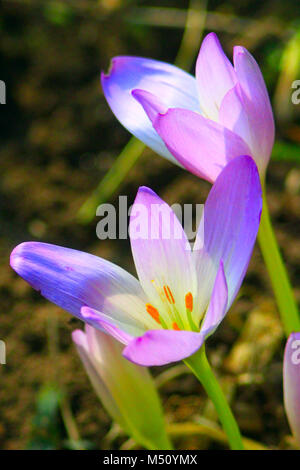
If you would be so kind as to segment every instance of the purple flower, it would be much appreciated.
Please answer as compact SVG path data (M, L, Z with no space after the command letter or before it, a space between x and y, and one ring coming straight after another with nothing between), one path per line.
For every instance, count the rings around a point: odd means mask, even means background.
M213 182L226 164L238 155L252 155L263 178L270 156L274 139L274 123L272 111L266 87L258 65L250 53L241 46L234 47L233 66L224 53L216 35L210 32L203 41L196 64L196 78L170 64L138 57L114 57L108 76L102 73L101 77L104 94L112 110L121 123L133 134L162 156L179 164L196 175Z
M285 409L291 429L299 447L300 447L300 332L295 333L291 333L288 339L285 349L283 373L284 395L284 401Z
M133 362L145 366L166 364L186 358L199 349L206 338L216 329L230 307L244 278L258 230L262 205L260 181L256 165L251 157L241 156L231 161L220 174L210 192L204 207L203 225L198 232L195 245L203 248L192 251L182 227L173 211L151 189L143 187L139 189L132 210L130 224L131 247L139 281L121 268L105 260L82 252L47 244L31 242L21 244L14 249L11 256L11 267L45 297L96 328L104 331L126 345L123 355ZM169 236L165 238L164 223L169 220ZM159 218L153 209L158 207L160 212ZM140 228L140 237L136 235Z

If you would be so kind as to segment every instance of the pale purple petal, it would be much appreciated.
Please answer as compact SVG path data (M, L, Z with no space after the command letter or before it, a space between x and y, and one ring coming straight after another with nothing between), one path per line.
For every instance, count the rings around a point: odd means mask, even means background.
M146 113L152 124L156 118L159 114L165 114L169 108L166 108L160 98L145 90L136 89L132 91L132 95L141 105Z
M254 151L256 147L254 129L251 123L251 117L247 113L247 111L244 105L243 92L239 84L237 84L225 95L220 108L219 119L222 124L236 133L241 136L248 145L251 150L251 155L255 158Z
M29 242L18 245L11 254L11 265L14 270L46 298L76 316L82 318L80 311L83 306L89 306L119 321L125 321L144 329L143 316L146 300L144 293L137 279L121 268L101 258L79 251L48 244L35 242Z
M72 336L90 379L100 400L111 416L123 429L130 436L142 446L151 449L169 449L170 444L165 431L165 425L159 397L153 380L148 369L144 367L140 367L125 359L122 355L123 346L107 335L86 325L86 334L77 330Z
M234 65L240 89L239 95L245 112L248 117L252 136L251 148L253 151L252 155L257 161L259 168L265 169L268 163L274 141L274 120L271 105L265 83L259 67L252 55L244 48L237 45L234 49ZM239 125L234 123L234 116L231 116L230 107L231 103L228 103L227 110L229 114L227 121L228 126L232 129L236 128L238 131ZM226 109L222 113L222 123L226 124L224 121L226 117Z
M236 84L236 76L232 65L224 53L219 41L215 33L209 33L202 42L196 65L196 75L200 105L205 115L211 119L218 121L219 108L225 94Z
M136 338L128 344L123 351L123 356L135 363L144 366L159 366L185 359L197 351L203 343L204 337L201 333L197 333L189 331L161 330L151 330L146 332L143 336Z
M155 307L162 313L165 307L162 297L164 297L163 287L168 285L172 292L179 312L185 312L185 295L189 292L196 296L196 272L192 257L190 245L180 223L172 209L149 188L141 187L138 192L132 208L130 219L130 235L133 258L140 281L151 303L154 302Z
M108 376L105 372L106 368L101 366L101 362L95 358L93 353L91 350L91 338L88 339L88 335L91 337L93 328L88 326L86 327L86 333L80 330L75 330L72 334L72 339L75 344L79 355L91 382L97 394L105 407L114 420L117 422L126 430L126 422L125 422L120 409L115 400L114 397L109 388L109 383L104 379ZM101 337L101 332L98 331L97 334L100 341ZM121 357L121 349L119 353Z
M283 372L284 400L285 409L291 429L299 447L300 447L300 332L295 333L291 333L289 337L285 348Z
M226 279L225 275L224 270L223 262L221 261L214 285L211 297L208 308L206 312L204 320L201 326L201 333L206 337L214 332L223 319L226 314L227 310L228 300L228 291Z
M227 93L224 98L220 110L219 119L222 124L240 136L248 144L251 155L255 160L261 175L265 172L268 163L273 142L267 142L266 128L263 110L258 110L259 107L257 103L251 103L246 96L239 83ZM265 147L267 143L268 148Z
M209 193L204 209L204 248L195 251L198 273L198 282L202 289L203 302L208 302L220 262L223 261L225 274L228 286L228 309L234 299L245 275L258 231L262 206L262 193L258 170L252 158L248 156L240 156L231 161L221 173Z
M103 90L109 105L119 121L134 135L159 154L172 161L175 161L153 128L146 114L141 106L132 95L133 89L139 89L147 91L162 99L166 108L173 107L181 107L195 110L200 110L197 95L196 79L182 70L170 64L154 60L137 57L120 56L113 59L111 65L110 71L107 75L102 73L101 78Z
M170 109L166 114L160 115L155 119L153 124L158 133L162 138L170 151L174 156L186 169L200 177L212 182L214 181L227 163L234 158L241 155L250 153L249 148L242 138L225 127L194 112L182 109Z
M130 323L114 321L109 317L94 309L87 307L82 307L81 312L82 317L85 322L90 325L97 329L99 329L114 337L117 340L123 344L128 344L133 338L132 334L134 335L135 336L142 334L140 329ZM127 334L129 330L133 333L131 334Z

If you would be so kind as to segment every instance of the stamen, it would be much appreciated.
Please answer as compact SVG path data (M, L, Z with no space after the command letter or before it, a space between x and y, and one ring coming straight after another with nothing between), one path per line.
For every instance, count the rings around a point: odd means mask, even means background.
M149 314L157 323L161 324L160 321L159 317L159 313L157 309L150 304L146 304L146 309Z
M175 321L172 325L172 327L175 331L176 330L180 331L180 329L177 323Z
M158 287L155 281L156 280L151 280L152 283L156 291L163 302L165 302L164 293L162 289Z
M192 330L193 331L197 332L199 331L197 327L194 322L192 315L193 307L193 296L191 292L188 292L185 297L185 301L187 317L189 324Z
M169 295L171 299L171 302L169 302L175 304L175 300L173 295L169 286L167 286L167 288Z
M163 286L163 289L166 297L169 302L170 303L171 303L171 299L170 297L166 286Z
M185 301L186 309L190 311L191 313L193 310L193 297L191 292L187 293L185 297Z

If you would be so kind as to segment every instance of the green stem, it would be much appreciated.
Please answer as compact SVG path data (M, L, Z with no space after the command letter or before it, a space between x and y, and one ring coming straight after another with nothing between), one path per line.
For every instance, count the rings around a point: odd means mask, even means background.
M285 332L287 336L294 331L300 331L300 319L297 306L288 277L273 230L271 223L266 197L265 191L263 188L263 207L260 226L258 235L258 239L264 260L269 273L270 279Z
M213 402L224 430L228 438L231 449L238 450L243 450L244 447L239 429L234 417L221 388L207 360L205 352L205 348L204 346L199 350L195 354L184 361L186 364L192 371L202 384L212 402Z
M106 174L92 194L81 207L77 215L78 221L83 224L87 224L94 218L97 206L109 199L109 198L116 190L142 153L145 147L145 145L134 137L132 137L119 155L110 169Z

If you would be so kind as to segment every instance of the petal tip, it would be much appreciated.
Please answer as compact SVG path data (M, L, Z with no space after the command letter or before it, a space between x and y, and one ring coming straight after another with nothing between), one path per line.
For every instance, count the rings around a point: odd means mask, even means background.
M71 334L73 342L78 345L81 345L82 343L83 338L85 338L85 334L82 330L78 329L75 329Z
M128 360L143 367L156 366L160 366L179 361L184 359L195 353L200 348L204 341L204 337L201 333L197 333L183 330L179 331L171 330L147 330L142 336L136 337L129 342L123 351L123 356Z
M152 93L148 91L141 89L136 88L131 91L131 94L136 101L142 106L148 117L151 121L153 123L156 119L158 115L162 115L166 113L168 109L159 98Z
M150 196L156 198L158 198L158 195L150 188L146 186L140 186L138 189L137 194L135 200L135 202L138 202L139 198L143 197L144 196Z
M220 44L220 42L218 37L216 33L215 32L211 32L207 34L203 40L202 44L203 43L207 41L213 41L217 43L219 46Z
M156 196L156 194L150 187L144 186L140 186L138 190L138 193L141 192Z
M10 257L10 266L19 274L21 270L21 266L24 256L23 256L25 251L30 247L30 245L35 244L35 242L22 242L22 243L16 246L12 251Z
M115 72L119 57L113 57L110 61L109 65L108 70L107 72L101 71L101 80L105 80L110 78L113 74Z
M238 45L235 45L233 51L234 49L234 55L243 54L248 54L248 52L246 48L242 46Z

